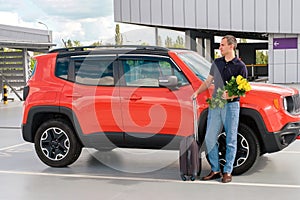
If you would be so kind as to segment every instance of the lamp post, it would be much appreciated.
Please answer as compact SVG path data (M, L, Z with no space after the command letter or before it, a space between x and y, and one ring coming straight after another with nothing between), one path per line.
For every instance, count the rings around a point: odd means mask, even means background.
M38 23L44 25L45 26L47 30L48 40L49 44L51 42L50 39L50 34L48 26L44 23L40 21L38 21Z

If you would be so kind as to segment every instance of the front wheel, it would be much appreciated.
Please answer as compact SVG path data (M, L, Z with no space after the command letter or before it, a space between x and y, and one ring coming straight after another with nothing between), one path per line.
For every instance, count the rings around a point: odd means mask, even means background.
M77 138L73 129L66 120L58 119L56 120L50 120L43 123L37 130L34 141L35 145L35 149L37 154L41 161L48 165L52 167L64 167L69 165L73 163L77 160L81 153L82 147Z
M254 165L258 158L260 154L259 142L258 141L254 133L248 126L244 124L240 124L238 129L237 144L237 151L232 174L237 175L243 174L247 171ZM221 167L222 168L223 168L226 162L225 158L226 148L226 134L227 133L223 132L218 136L219 154L219 160Z

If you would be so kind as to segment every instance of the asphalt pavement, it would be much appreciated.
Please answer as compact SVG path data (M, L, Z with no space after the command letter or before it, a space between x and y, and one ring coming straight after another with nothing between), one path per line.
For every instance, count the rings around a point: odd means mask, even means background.
M9 101L6 106L0 101L0 178L1 182L0 195L0 200L34 200L71 199L128 200L179 199L233 199L243 200L262 199L283 200L298 199L300 192L300 158L300 139L284 150L276 153L263 155L252 169L240 176L234 176L231 183L224 184L219 181L181 181L179 174L178 151L141 150L135 149L124 149L118 148L111 151L101 152L91 149L84 149L78 160L67 168L52 168L45 165L39 160L34 150L34 145L23 140L21 135L22 105L24 103L15 98L15 102ZM201 176L206 175L210 170L207 161L203 158L203 168ZM299 88L299 84L291 86Z

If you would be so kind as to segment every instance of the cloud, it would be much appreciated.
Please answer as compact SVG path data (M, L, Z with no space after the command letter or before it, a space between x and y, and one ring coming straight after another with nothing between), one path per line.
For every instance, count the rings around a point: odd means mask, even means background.
M27 27L31 28L44 29L48 28L53 34L53 41L59 45L61 44L62 39L68 40L67 39L83 41L100 41L112 36L114 33L114 27L115 25L113 17L113 0L90 0L86 1L72 0L11 0L0 0L0 24L4 24ZM44 23L46 26L38 23L39 21Z
M72 20L83 19L88 18L107 17L113 13L113 0L90 0L86 1L78 0L8 0L0 0L0 11L6 11L18 13L21 18L26 22L34 22L38 18L44 18L48 17L59 18L59 17Z
M113 0L89 0L87 1L77 0L31 0L31 3L34 4L40 8L45 13L50 16L62 17L68 19L74 20L79 19L94 18L101 17L105 17L111 15L113 12Z
M105 43L109 41L110 43L114 42L115 27L116 23L114 22L113 9L113 0L90 0L86 1L78 0L0 0L0 24L4 24L39 29L47 29L52 32L53 43L57 43L57 47L63 47L62 39L67 40L77 40L86 46L98 41ZM138 29L140 26L125 24L120 24L121 32L123 33L134 29ZM39 22L45 23L45 25L37 23Z
M0 11L11 11L17 7L18 3L20 4L21 2L18 0L9 0L11 1L4 0L0 0L0 6L1 4L0 9Z
M60 23L55 29L60 31L53 32L53 37L54 41L59 41L58 44L61 43L62 39L66 40L70 39L71 40L75 40L79 41L83 44L85 45L89 45L97 41L104 41L105 39L106 38L111 37L114 32L114 25L113 21L112 16L108 16L110 17L105 17L89 19L84 19L76 21L73 21L69 20L64 23Z

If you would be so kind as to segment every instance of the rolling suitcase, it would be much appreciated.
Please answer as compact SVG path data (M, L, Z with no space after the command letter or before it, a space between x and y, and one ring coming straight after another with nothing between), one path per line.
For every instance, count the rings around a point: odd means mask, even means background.
M201 168L201 159L199 155L200 147L199 148L198 138L198 134L197 113L197 104L196 99L193 99L193 108L194 134L183 138L180 143L179 152L179 157L180 175L182 180L186 182L187 178L188 176L192 182L195 180L197 176L200 176Z

